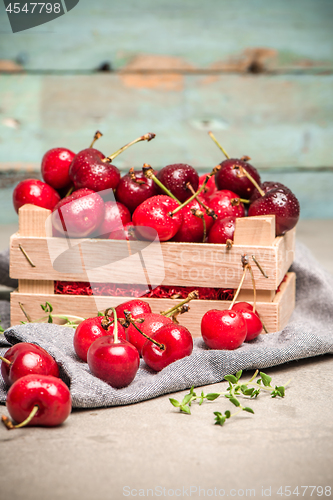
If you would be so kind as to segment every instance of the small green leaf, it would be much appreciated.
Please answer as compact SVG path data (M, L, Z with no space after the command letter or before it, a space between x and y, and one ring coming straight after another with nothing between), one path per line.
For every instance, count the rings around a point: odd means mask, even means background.
M270 386L270 381L271 383L272 378L266 374L262 372L260 372L261 379L265 387L266 385L266 387Z
M252 410L250 407L244 407L243 410L244 411L254 414L253 408Z
M242 370L240 370L236 373L236 377L238 381L241 377L242 375Z
M210 393L206 395L206 399L210 401L213 401L219 397L221 395L218 393Z
M226 418L230 418L231 416L231 412L228 410L225 411L225 416Z
M242 389L242 393L246 396L252 396L253 393L255 389L253 388L247 388L243 390Z
M258 389L254 391L253 392L251 395L251 398L256 398L260 393L260 389Z
M215 416L215 425L221 425L221 426L225 423L226 417L224 416L219 412L214 412Z
M237 379L234 375L227 375L223 378L226 380L231 383L236 384L238 380Z
M191 413L189 406L185 405L181 405L180 408L181 411L188 414L192 414Z
M182 403L182 405L187 405L189 403L192 398L192 394L188 394L183 398Z
M278 392L280 397L284 397L285 393L285 387L283 386L275 386L275 388Z
M192 386L190 390L190 394L196 396L196 394L194 392L194 386Z
M97 316L100 317L105 315L103 313L99 311Z
M230 399L229 397L229 401L237 407L241 406L240 405L240 402L235 398L231 397Z
M176 400L172 398L169 398L170 403L175 407L180 407L180 403Z
M53 319L51 315L49 315L48 319L48 323L53 323Z

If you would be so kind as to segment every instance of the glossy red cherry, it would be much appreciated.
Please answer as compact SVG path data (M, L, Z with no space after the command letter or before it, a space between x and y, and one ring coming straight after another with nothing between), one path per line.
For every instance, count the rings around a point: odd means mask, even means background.
M177 202L168 196L164 195L158 195L148 199L136 208L133 215L132 220L142 237L150 240L153 239L156 231L160 241L169 241L177 232L181 226L183 218L181 210L172 217L168 214L179 206ZM149 228L153 228L154 232L149 231Z
M240 312L246 322L247 329L247 333L245 341L249 341L254 339L261 333L263 326L259 316L257 312L253 312L253 306L245 302L239 302L232 307L232 310Z
M195 192L197 191L199 183L199 178L198 174L194 168L187 164L179 164L168 165L160 170L157 175L157 177L162 183L181 203L187 200L192 194L186 185L190 183ZM158 187L158 191L162 194L162 189Z
M125 225L113 230L109 235L108 239L119 240L135 241L138 240L140 235L136 233L136 231L135 227L132 222L129 222L125 224Z
M112 231L122 227L131 222L131 215L127 207L121 203L113 201L106 201L105 204L105 210L104 219L102 223L98 229L100 239L101 238L107 239Z
M212 196L207 199L207 203L209 207L213 209L219 220L228 217L245 217L245 211L244 206L239 200L239 196L234 192L227 190L220 190L215 192Z
M82 189L75 192L71 195L61 200L55 207L52 216L52 225L58 233L64 235L66 234L70 237L86 237L92 235L96 231L104 217L105 208L103 200L98 193L87 189Z
M289 189L279 188L275 188L266 192L264 196L258 198L250 205L248 213L249 216L271 215L275 215L276 229L276 236L283 235L297 224L300 214L300 206L296 197Z
M205 198L209 197L216 192L217 188L215 182L215 176L211 177L205 187L201 193L201 195ZM207 176L207 174L204 174L199 177L199 187L198 185L199 189L203 183L204 183Z
M155 333L162 327L167 324L173 323L171 318L159 314L151 313L145 313L137 315L132 318L140 321L137 324L137 325L141 331L150 337L154 337ZM147 339L131 324L126 330L127 340L136 347L141 357L143 346Z
M203 242L204 228L202 219L193 214L191 210L197 210L203 213L206 226L206 234L208 234L215 220L210 216L206 215L204 208L200 205L196 199L195 199L190 202L182 209L183 219L182 225L176 234L171 241L184 242Z
M44 181L57 190L67 188L71 185L71 180L69 176L69 168L75 155L73 152L65 148L53 148L46 152L43 157L41 167L41 171Z
M221 168L215 175L215 181L216 185L219 190L230 190L236 193L241 198L249 199L256 188L250 180L243 174L239 168L239 166L243 167L253 178L260 186L260 176L257 170L251 165L243 160L230 158L221 162Z
M102 326L101 323L104 316L98 316L100 317L89 318L85 320L76 328L73 339L74 349L78 357L83 361L87 362L87 356L88 350L92 343L98 338L104 336L113 335L114 325L113 323L106 331ZM124 329L118 321L118 334L120 338L126 340L126 334Z
M290 191L290 189L283 184L279 182L273 181L264 181L260 186L261 190L265 193L266 193L272 189L278 188L282 188L288 191ZM254 201L262 196L259 192L258 189L255 189L250 199L250 202L253 203Z
M152 312L149 303L140 299L132 299L132 300L124 302L119 305L114 309L116 309L117 317L125 319L125 316L124 311L126 311L130 312L133 318L137 317L143 314L151 313Z
M45 426L49 427L59 425L63 423L69 415L71 411L71 396L68 388L64 382L60 379L52 376L31 374L23 377L16 381L10 388L7 395L6 405L9 413L15 422L20 423L24 421L30 414L34 407L37 406L38 410L34 417L27 425L32 426Z
M229 240L233 241L235 228L235 224L236 218L234 217L227 217L227 218L216 220L210 230L208 237L208 243L225 244Z
M1 368L1 372L4 380L7 385L10 385L20 378L28 374L51 375L55 377L59 377L59 370L56 362L52 356L45 350L39 346L31 343L22 342L14 345L5 353L4 358L11 363L9 364L2 359Z
M162 327L154 334L153 339L163 345L163 349L162 349L148 340L145 343L142 349L142 356L146 364L155 371L159 371L176 361L190 355L193 349L193 340L191 334L188 329L183 326L172 323Z
M246 337L247 331L246 323L241 313L237 311L229 310L209 310L203 317L201 323L201 331L203 339L207 346L213 349L221 349L232 350L238 348L244 341Z
M15 188L13 192L13 204L17 214L20 207L26 204L30 204L51 210L55 207L60 200L60 196L54 188L43 182L37 179L27 179L20 182Z
M116 388L122 388L128 386L135 377L139 367L140 359L137 349L130 343L125 340L120 339L116 343L113 336L104 336L94 341L88 351L87 359L89 368L92 374Z
M155 183L152 179L147 178L142 171L137 171L133 170L121 178L117 187L115 194L116 199L128 208L131 213L144 201L149 198L158 194Z
M74 157L69 170L69 176L73 182L76 189L85 188L91 189L95 191L101 191L109 189L115 189L119 183L120 177L120 173L117 167L108 162L101 161L106 157L101 152L93 148L88 148L81 151Z

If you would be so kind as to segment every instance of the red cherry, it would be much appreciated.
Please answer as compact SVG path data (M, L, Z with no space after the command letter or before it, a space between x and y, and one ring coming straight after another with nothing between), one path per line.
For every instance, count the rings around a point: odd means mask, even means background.
M137 317L143 314L147 314L152 312L149 303L140 299L132 299L132 300L122 303L115 308L116 309L117 317L125 319L125 316L124 311L126 311L130 312L133 318Z
M65 148L54 148L46 152L43 157L41 167L41 171L43 179L47 183L55 189L59 189L68 188L71 184L71 180L69 176L69 168L74 157L75 157L75 153Z
M195 199L190 202L182 209L183 219L182 225L176 234L171 241L184 242L203 242L204 228L202 219L194 215L191 210L199 210L203 212L206 225L206 233L208 233L214 222L213 218L207 215L206 214L204 208L200 205L196 199Z
M201 323L201 331L203 339L207 346L213 349L221 349L232 350L238 348L245 340L247 332L246 323L241 313L233 310L209 310L203 317Z
M7 385L11 385L20 378L28 374L51 375L55 377L59 377L59 371L57 363L51 355L45 350L39 346L31 343L22 342L14 345L5 353L4 358L8 360L11 363L9 364L2 360L1 368L1 372L4 380Z
M193 349L193 340L191 334L188 329L181 325L172 324L168 324L160 328L153 337L153 339L163 345L164 349L160 348L147 339L142 349L142 356L146 364L155 371L160 371L167 366L176 361L190 355Z
M152 179L147 179L142 171L134 171L123 176L120 180L115 193L116 199L128 208L132 212L144 201L149 198L158 194L155 183Z
M242 160L229 158L220 163L221 168L215 175L215 181L216 185L219 190L230 190L236 193L241 198L249 199L256 188L253 184L237 167L242 166L253 178L260 186L260 176L257 170L252 165Z
M43 182L37 179L27 179L20 182L15 188L13 192L13 204L16 211L18 213L19 208L25 204L30 204L51 210L53 210L56 205L60 200L60 196L54 188Z
M290 189L283 184L279 182L271 181L266 181L260 185L261 190L265 193L266 193L272 189L278 188L282 188L288 191L290 191ZM255 189L250 199L250 202L253 203L254 201L262 196L259 192L258 189Z
M137 324L140 330L148 336L153 338L156 332L166 324L173 323L171 318L158 314L150 313L138 314L135 318L132 313L133 319L145 320L142 322L138 322ZM126 330L127 340L136 347L140 355L142 355L142 349L147 339L131 324Z
M103 200L98 193L88 189L82 189L75 192L71 195L61 200L55 207L52 216L52 225L57 232L62 235L66 234L71 237L86 237L91 235L98 227L103 219L105 210Z
M245 302L239 302L232 307L232 310L235 310L241 313L246 322L247 328L247 333L245 341L249 341L254 339L261 333L263 326L259 316L257 312L253 312L253 306Z
M213 177L215 176L211 177L205 187L201 193L201 195L205 198L209 197L216 192L217 188L215 182L215 178ZM204 174L199 177L199 185L198 187L200 188L204 182L207 176L207 174Z
M190 183L195 192L197 191L199 183L199 177L195 169L191 166L187 164L179 164L168 165L160 170L157 175L157 177L162 183L181 203L187 200L192 194L186 185ZM161 187L158 187L158 192L162 193Z
M276 229L276 235L279 236L284 234L295 226L298 221L300 213L300 206L296 197L289 189L281 188L275 188L266 192L265 195L257 199L250 205L248 213L249 216L269 215L275 215Z
M238 201L239 197L236 193L228 190L220 190L215 192L212 196L207 199L207 204L213 209L219 220L227 217L245 217L245 212L244 205ZM234 202L231 200L237 200Z
M58 378L52 376L31 374L23 377L16 381L10 388L7 395L6 405L9 413L15 422L21 423L28 417L35 406L38 406L38 411L31 421L26 425L33 426L45 426L49 427L59 425L63 423L69 415L71 411L71 396L68 388L63 381Z
M178 212L172 217L168 214L179 206L177 202L168 196L164 195L158 195L148 199L136 208L132 218L134 224L142 236L147 239L154 239L154 235L149 230L150 227L156 231L160 241L168 241L175 235L180 228L183 220L182 211Z
M135 227L132 222L128 222L123 226L119 227L111 232L108 237L108 239L119 240L135 241L139 239L138 236L141 236L136 234L136 230Z
M106 157L101 152L93 148L88 148L81 151L74 157L69 170L69 176L73 182L76 189L85 188L91 189L95 191L101 191L109 189L115 189L119 183L120 177L120 172L115 166L108 162L101 161Z
M236 217L227 217L227 218L216 220L210 230L208 237L208 243L225 244L229 240L233 241L234 233L235 229L235 225Z
M131 221L131 215L127 207L121 203L113 201L106 201L105 204L105 210L104 219L98 230L100 234L99 237L105 239L109 238L110 233L115 230L122 227Z
M104 316L98 316L100 317L89 318L85 320L76 328L73 340L74 349L78 357L83 361L87 362L87 353L89 348L94 341L98 338L105 336L113 335L114 325L113 323L106 331L101 325L101 322ZM119 337L125 340L126 338L126 334L124 329L118 321L118 333Z
M87 359L89 367L93 375L103 380L115 388L120 388L128 386L133 380L138 370L140 362L139 354L136 348L130 343L125 340L120 340L115 344L113 336L104 336L94 341L88 351Z

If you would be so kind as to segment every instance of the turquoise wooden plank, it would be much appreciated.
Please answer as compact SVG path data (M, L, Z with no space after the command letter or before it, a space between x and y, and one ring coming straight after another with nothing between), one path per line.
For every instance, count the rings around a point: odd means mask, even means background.
M110 154L127 142L147 132L156 132L156 139L148 143L142 143L128 150L114 162L120 168L141 167L146 161L158 169L169 163L187 162L198 168L211 167L221 161L222 155L207 135L207 130L212 129L231 156L250 155L254 165L261 169L299 167L333 167L332 143L333 139L333 76L279 76L229 75L204 77L175 75L125 75L95 74L74 76L9 75L0 77L0 161L7 169L20 163L39 165L44 151L57 146L64 146L76 151L86 147L97 128L104 133L97 146L106 154ZM18 121L17 128L11 128Z
M144 56L150 54L162 57L160 64L166 68L191 66L202 68L220 67L230 69L229 59L241 55L244 59L231 66L234 70L244 70L244 60L247 56L246 50L255 47L261 47L278 52L275 60L268 59L268 67L282 69L333 70L333 39L332 35L333 4L332 0L280 0L274 3L263 0L252 0L248 2L241 0L207 0L203 2L199 0L139 0L100 0L96 2L80 0L79 4L67 14L47 24L13 35L3 5L0 1L0 59L20 60L27 70L92 70L104 61L110 61L115 68L125 67L135 56L140 56L141 67L155 68L156 64ZM173 56L173 62L165 56Z

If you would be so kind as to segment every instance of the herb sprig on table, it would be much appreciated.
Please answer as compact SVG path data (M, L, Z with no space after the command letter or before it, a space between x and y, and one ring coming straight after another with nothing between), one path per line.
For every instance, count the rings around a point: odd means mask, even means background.
M179 408L180 412L187 414L191 414L191 406L193 401L198 401L199 405L202 405L204 401L213 401L222 396L228 399L237 409L233 414L228 409L223 413L216 411L214 412L215 418L215 425L223 425L226 420L239 414L243 411L254 414L253 408L243 405L241 401L257 398L261 392L269 392L272 398L278 397L283 398L285 394L285 390L290 380L283 386L271 385L272 378L263 372L256 371L249 381L245 382L241 381L242 373L241 369L234 375L227 375L223 378L228 381L229 385L226 391L218 393L212 393L204 394L203 390L199 396L194 391L194 386L192 386L189 393L185 396L181 402L172 398L168 398L174 407ZM258 375L259 372L259 378L255 380Z

